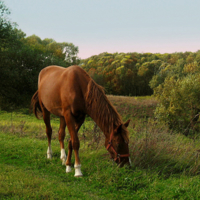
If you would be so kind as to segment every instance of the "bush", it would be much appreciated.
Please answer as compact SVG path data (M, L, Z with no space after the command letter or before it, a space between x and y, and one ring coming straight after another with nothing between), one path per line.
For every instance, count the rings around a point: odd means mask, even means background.
M171 128L176 129L182 132L187 135L191 132L200 130L200 128L197 122L198 122L199 115L198 114L200 110L200 89L199 85L200 81L200 74L189 74L185 77L181 78L176 78L175 76L167 77L163 84L159 85L158 87L154 89L154 94L159 101L159 105L156 109L155 114L158 119L167 122Z

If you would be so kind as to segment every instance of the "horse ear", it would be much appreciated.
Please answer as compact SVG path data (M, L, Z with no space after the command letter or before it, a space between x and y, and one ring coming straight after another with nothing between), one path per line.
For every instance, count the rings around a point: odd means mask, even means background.
M118 126L115 130L115 134L121 133L122 128L122 124Z
M128 126L130 122L130 119L124 124L125 127L129 127Z

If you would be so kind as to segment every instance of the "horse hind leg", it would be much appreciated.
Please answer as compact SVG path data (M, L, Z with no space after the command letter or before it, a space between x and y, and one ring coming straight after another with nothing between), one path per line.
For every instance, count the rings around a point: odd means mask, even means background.
M43 109L43 119L46 126L46 133L48 140L48 144L47 155L47 159L51 159L52 157L51 141L52 134L52 130L50 122L50 112L48 111L44 108Z
M75 129L78 136L78 132L81 126L84 122L85 118L85 115L81 116L77 121L76 119L75 125ZM81 177L82 175L81 168L81 164L76 164L76 162L74 166L75 170L75 176L77 177ZM75 153L75 158L76 156L76 151ZM79 158L79 155L78 156Z
M68 143L68 154L66 162L66 173L68 173L72 171L71 168L71 163L72 151L73 151L71 139L70 139Z
M60 117L60 126L58 134L60 144L61 154L60 158L62 161L62 165L65 165L66 163L66 155L64 147L65 130L66 126L65 119L62 117Z

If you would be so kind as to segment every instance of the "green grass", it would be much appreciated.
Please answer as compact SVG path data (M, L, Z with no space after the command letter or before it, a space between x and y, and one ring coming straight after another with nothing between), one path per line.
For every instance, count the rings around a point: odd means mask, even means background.
M172 175L166 179L155 170L146 170L133 167L133 169L119 168L114 165L109 161L107 156L101 156L105 153L104 150L91 152L87 150L83 149L81 151L83 178L74 178L74 172L67 174L65 172L65 167L60 164L58 142L54 141L52 146L54 150L54 158L50 161L46 159L46 142L38 139L23 138L10 134L0 132L0 199L85 199L174 199L196 199L200 198L200 193L199 188L200 180L198 176L177 175Z
M59 125L59 119L53 116L52 125L54 131L52 143L53 156L52 160L46 160L47 142L45 134L45 127L42 120L38 120L33 116L22 110L14 113L0 111L0 199L87 199L163 199L200 199L200 192L199 188L200 182L199 176L200 170L199 151L200 142L198 137L192 139L179 134L175 134L171 132L163 125L153 121L152 119L140 119L131 117L132 123L129 128L130 136L130 151L133 164L133 168L118 168L110 159L109 155L104 146L104 136L99 129L95 130L94 123L88 118L83 126L80 130L80 139L81 143L80 154L83 176L82 178L74 178L74 168L71 173L65 174L65 166L61 166L59 142L57 138L57 133ZM119 110L124 118L131 115L135 107L130 107L126 114L124 109ZM116 106L127 103L127 98L124 102L122 101L115 102ZM138 119L136 126L133 127L134 120ZM141 99L139 103L142 109ZM71 161L74 163L74 156Z

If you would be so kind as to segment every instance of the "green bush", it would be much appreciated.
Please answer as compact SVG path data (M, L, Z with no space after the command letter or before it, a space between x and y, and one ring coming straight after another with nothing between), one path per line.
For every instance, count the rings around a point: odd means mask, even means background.
M200 81L200 74L189 74L185 77L181 78L176 78L176 76L167 77L164 82L164 83L159 85L158 87L154 89L154 94L159 101L159 104L155 111L155 115L158 119L166 122L169 124L170 128L177 129L185 134L187 134L192 131L196 131L200 130L200 128L197 122L198 122L199 115L198 114L200 110L200 89L199 85Z

